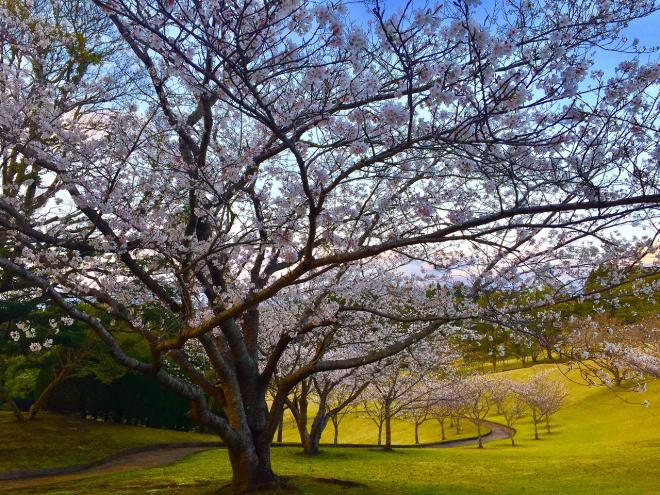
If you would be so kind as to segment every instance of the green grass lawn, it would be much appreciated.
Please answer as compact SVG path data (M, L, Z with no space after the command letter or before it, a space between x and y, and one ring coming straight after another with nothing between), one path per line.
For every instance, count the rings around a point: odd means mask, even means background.
M41 414L31 422L17 423L10 413L0 410L0 472L18 470L60 467L93 461L125 449L154 444L197 441L220 441L217 436L140 427L110 424L51 414ZM361 413L346 415L340 426L339 442L365 444L377 442L377 426ZM414 430L411 424L399 419L394 419L392 440L394 444L414 444ZM437 421L428 421L419 428L420 443L435 442L442 440ZM446 439L453 440L476 435L476 428L467 421L462 421L460 435L446 421ZM283 441L299 443L300 438L292 417L286 415ZM329 423L321 442L333 443L333 428Z
M0 411L0 472L17 470L61 467L90 462L107 456L121 450L148 445L176 442L203 441L218 441L216 436L159 429L109 424L58 415L41 414L29 422L17 423L9 412Z
M329 495L420 494L628 494L632 495L660 493L660 433L657 410L660 405L660 381L649 383L649 390L644 394L623 393L625 400L637 402L647 399L653 404L648 408L626 402L604 388L589 388L567 381L570 391L566 407L552 419L553 432L534 442L532 423L523 421L518 426L517 447L511 447L507 440L488 443L483 451L472 447L440 449L402 449L390 454L366 449L324 449L320 457L312 459L301 456L296 448L273 448L273 466L279 474L293 477L299 493ZM212 494L231 477L226 451L213 450L194 455L172 466L121 474L30 490L20 490L13 492L22 495L32 494L85 495L146 493L153 494ZM319 481L314 478L329 478L359 482L357 488ZM543 367L535 367L507 372L520 378ZM346 427L346 435L353 430Z

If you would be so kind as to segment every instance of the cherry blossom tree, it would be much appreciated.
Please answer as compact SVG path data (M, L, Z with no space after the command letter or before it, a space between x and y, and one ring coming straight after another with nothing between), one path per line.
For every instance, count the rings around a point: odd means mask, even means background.
M0 309L0 382L3 386L5 400L14 412L18 421L31 420L37 416L52 393L62 382L82 369L89 361L90 355L94 347L94 339L89 338L83 325L74 325L74 320L67 316L63 317L59 310L35 301L4 301ZM20 410L12 398L12 392L25 399L34 396L27 415L19 414ZM19 386L12 386L11 382L19 383Z
M454 392L462 405L462 409L464 416L470 420L477 428L478 442L478 448L483 448L482 435L482 426L485 419L491 409L492 404L490 392L492 380L484 375L475 374L465 377L456 377L453 381L452 385Z
M236 493L278 485L270 460L270 447L286 398L296 385L320 372L348 369L387 359L423 339L492 308L502 318L520 307L478 308L475 295L498 288L542 283L556 290L538 305L581 295L581 282L595 265L611 261L631 264L653 250L659 208L657 62L642 63L643 48L622 38L622 28L657 9L652 1L511 1L478 6L472 0L392 9L378 1L368 3L363 21L353 22L345 4L302 0L223 2L108 0L0 2L0 157L3 174L0 213L2 294L46 297L95 332L118 362L153 379L191 402L191 418L221 435L228 448ZM449 283L460 275L467 290L459 302L449 289L423 294L418 281L405 283L391 271L410 262ZM289 347L302 344L315 350L279 378L271 402L266 400L277 366ZM150 350L150 360L135 359L116 339L118 323L141 338ZM601 50L619 51L625 60L609 75L594 66ZM634 223L641 233L634 239L617 231Z
M368 375L364 373L354 373L349 380L345 380L334 387L327 400L330 419L333 425L334 432L333 437L333 445L338 445L339 428L342 421L349 413L356 412L358 405L357 400L368 384L368 381L365 379Z
M503 380L499 379L497 386L497 391L493 398L494 403L497 405L499 414L503 416L508 427L508 433L513 447L515 443L514 437L517 431L514 427L518 420L525 416L526 412L526 406L520 391L520 383L510 380Z
M660 377L660 343L658 335L660 323L657 319L649 318L642 322L625 324L616 321L611 318L601 317L574 318L570 326L573 330L562 346L563 355L569 358L572 366L576 367L588 384L602 384L608 386L621 386L624 381L629 381L630 388L637 388L646 377Z
M489 387L489 393L491 402L496 408L498 414L503 414L504 404L511 391L512 386L511 385L510 380L501 377L497 375L493 375L490 380Z
M380 446L382 445L383 428L385 421L386 410L384 401L381 401L377 390L373 388L367 388L362 397L361 409L369 420L374 423L377 429L377 445Z
M286 399L287 406L294 418L300 434L304 453L308 455L318 455L321 437L329 421L332 420L335 430L335 444L337 443L338 427L341 420L339 416L354 403L368 384L363 375L357 376L357 368L346 371L339 371L320 373L298 383L291 396ZM308 429L308 415L310 398L316 402L316 410L310 427Z
M552 370L546 370L530 376L526 383L522 384L518 389L521 397L530 410L535 430L535 439L539 440L538 431L538 424L545 419L547 432L550 433L550 416L559 411L568 393L566 387L560 380L550 377Z
M426 380L419 383L416 391L412 395L417 397L417 400L404 409L402 413L403 419L411 423L414 428L414 441L415 445L419 445L419 427L434 418L434 414L436 402L436 395L433 390L436 385L429 380Z
M438 423L441 430L441 440L446 440L445 425L445 421L457 415L457 410L459 407L459 402L453 391L450 381L442 380L433 390L433 402L431 414Z
M381 437L383 425L385 429L384 451L392 451L392 431L391 422L395 417L408 414L412 411L430 411L428 402L431 396L429 389L433 386L430 382L448 362L442 362L449 356L455 357L448 349L443 350L440 346L429 341L422 341L400 353L379 363L380 369L374 373L373 378L365 392L364 407L367 413L379 428L379 445L381 445ZM418 423L415 423L415 439L418 444ZM420 421L417 412L415 416Z

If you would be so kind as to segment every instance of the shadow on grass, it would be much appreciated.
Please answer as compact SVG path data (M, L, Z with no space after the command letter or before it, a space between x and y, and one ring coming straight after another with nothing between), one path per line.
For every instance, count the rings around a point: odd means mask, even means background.
M316 493L320 494L331 493L343 493L345 489L364 488L368 486L358 482L333 478L297 477L282 477L279 484L267 490L258 492L259 495L293 494L308 493ZM233 495L230 483L221 487L216 493L216 495ZM308 491L313 488L312 492Z

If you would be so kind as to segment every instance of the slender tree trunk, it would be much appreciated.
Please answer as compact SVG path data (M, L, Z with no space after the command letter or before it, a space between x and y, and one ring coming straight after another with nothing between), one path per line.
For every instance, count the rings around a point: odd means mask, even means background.
M439 420L440 425L441 429L441 440L446 440L445 429L444 424L445 420L444 418L441 420Z
M420 425L419 423L415 423L415 429L414 433L415 437L415 443L417 446L420 442L419 439L418 430Z
M549 415L546 415L546 426L547 432L549 435L550 431L550 426Z
M538 429L538 419L536 415L537 414L533 414L533 420L535 432L535 440L539 440Z
M552 362L553 361L552 348L550 345L547 345L546 348L547 359Z
M377 441L378 446L381 446L382 444L382 430L383 422L381 421L378 426L378 443Z
M391 405L389 401L386 401L385 406L385 450L392 450L391 431Z
M514 446L516 445L514 439L514 434L512 431L510 434L511 445Z
M476 421L477 430L478 436L478 448L483 448L482 438L481 433L481 421Z
M3 385L0 384L0 396L9 406L17 421L18 422L25 422L25 417L9 392L5 389Z
M461 433L460 420L459 416L458 418L457 416L455 420L456 434L458 435Z
M334 446L338 446L338 434L339 422L337 417L333 416L331 419L333 424L334 432L333 442Z
M32 405L29 410L28 416L28 420L33 419L39 412L45 403L48 397L51 393L57 386L60 383L67 377L71 370L68 366L65 366L56 374L54 379L48 384L37 399Z
M278 425L277 436L277 442L282 444L283 440L283 430L284 420L284 416L282 413L282 417L281 417Z

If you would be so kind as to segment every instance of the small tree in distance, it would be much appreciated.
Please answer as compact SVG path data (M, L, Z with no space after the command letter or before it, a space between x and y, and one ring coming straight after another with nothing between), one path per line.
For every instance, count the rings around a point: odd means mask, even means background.
M491 382L493 381L484 375L473 375L466 378L457 379L454 383L455 392L463 405L463 409L465 416L477 426L478 444L478 448L483 448L482 435L482 426L485 419L491 409L492 402L490 394Z
M455 392L451 379L446 379L436 384L433 390L433 397L431 414L439 424L441 432L441 440L446 440L445 423L447 419L453 420L457 429L456 434L460 434L460 424L457 419L463 414L463 405L459 397Z
M419 390L414 390L412 395L418 398L403 410L402 415L404 419L412 424L414 428L414 442L416 445L420 444L419 435L419 427L428 421L434 418L433 413L435 409L436 400L433 391L434 384L431 384L430 381L422 381L416 388ZM444 440L444 432L443 437Z
M344 381L337 385L331 393L327 401L330 419L333 425L334 432L333 435L333 446L338 444L339 427L342 421L349 413L354 412L357 408L357 400L361 394L368 385L368 379L363 375L353 375L353 380Z
M643 321L634 323L621 323L610 317L600 316L595 318L573 318L569 327L573 330L563 344L562 351L579 371L583 379L590 384L602 384L610 387L614 386L621 387L626 381L629 388L635 388L648 377L660 377L660 321L659 317L647 316Z
M526 383L522 384L518 389L524 403L528 406L531 413L535 431L535 439L539 440L538 429L538 424L545 420L547 432L550 433L550 417L560 409L568 393L566 387L561 381L551 378L551 370L546 370L530 376Z
M382 428L385 427L384 451L392 451L392 419L400 415L407 409L412 407L425 396L425 391L418 386L425 378L424 372L409 366L409 361L404 359L395 359L387 363L370 384L366 398L363 404L368 416L379 426L379 437L378 444L381 445Z
M427 338L393 357L379 363L379 371L374 372L372 380L366 390L364 406L369 416L379 427L379 446L383 425L385 429L385 450L392 450L392 436L391 423L393 418L415 409L418 425L430 418L430 401L432 397L431 389L435 386L434 377L452 362L457 356L453 348L439 341ZM416 427L416 441L418 436Z
M526 406L522 396L519 392L520 384L507 380L502 380L501 383L507 387L507 392L502 399L499 407L500 413L504 418L508 429L509 437L511 441L511 445L515 446L514 436L516 435L517 431L514 426L518 420L525 416L526 412Z

